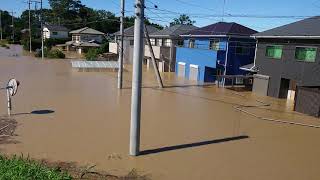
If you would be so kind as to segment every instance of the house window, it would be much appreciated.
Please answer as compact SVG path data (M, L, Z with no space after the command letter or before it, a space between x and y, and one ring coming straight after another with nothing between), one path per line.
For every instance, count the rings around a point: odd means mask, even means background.
M171 47L172 43L172 40L170 39L165 39L164 42L164 46L169 47Z
M219 50L220 41L217 39L212 39L214 40L210 40L209 49L215 50Z
M189 42L189 48L195 48L195 40L194 39L190 39Z
M53 31L52 34L54 35L58 35L58 32Z
M163 46L163 40L161 39L157 39L157 46Z
M184 46L184 41L183 40L179 40L177 43L177 46L182 47Z
M130 40L130 46L133 46L134 44L134 40Z
M236 54L241 55L248 55L249 53L249 47L236 47Z
M316 58L317 50L317 48L311 47L296 47L295 54L295 58L299 61L311 62L315 62Z
M152 38L150 40L152 46L155 46L156 44L156 39Z
M80 36L79 35L76 35L72 36L72 41L80 41Z
M271 46L267 46L266 49L266 56L272 58L276 59L280 59L282 58L282 54L283 46L279 45L273 45Z

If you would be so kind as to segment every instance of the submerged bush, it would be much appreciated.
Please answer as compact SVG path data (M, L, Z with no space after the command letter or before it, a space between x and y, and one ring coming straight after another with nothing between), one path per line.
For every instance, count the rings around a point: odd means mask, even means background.
M97 59L99 54L98 50L95 48L91 48L89 49L88 49L87 53L85 55L86 60L91 61L93 61Z
M65 58L65 54L60 50L57 49L51 50L46 49L48 48L44 48L44 57L55 59L63 59ZM35 57L42 57L42 53L41 49L37 49L35 55Z
M47 57L49 58L64 59L65 58L65 54L61 51L57 49L49 51Z

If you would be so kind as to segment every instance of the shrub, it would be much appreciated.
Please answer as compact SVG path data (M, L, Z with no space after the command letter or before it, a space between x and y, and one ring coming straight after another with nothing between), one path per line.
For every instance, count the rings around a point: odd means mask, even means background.
M41 49L42 44L41 39L34 39L30 42L32 42L32 51L36 51L37 49ZM23 49L29 51L30 44L29 41L30 43L29 39L25 39L21 41L22 46L23 44Z
M63 59L65 58L65 54L61 51L57 49L53 50L52 50L48 52L47 56L48 58Z
M95 48L92 48L88 49L87 53L85 55L86 60L91 61L93 61L97 59L99 54L98 51L99 50Z
M63 59L65 58L65 54L61 51L57 49L53 50L48 50L48 48L44 48L44 57L56 59ZM42 53L41 49L37 49L35 55L35 57L42 57Z
M110 42L106 41L102 44L101 44L100 48L98 50L98 54L101 54L109 52L109 43Z

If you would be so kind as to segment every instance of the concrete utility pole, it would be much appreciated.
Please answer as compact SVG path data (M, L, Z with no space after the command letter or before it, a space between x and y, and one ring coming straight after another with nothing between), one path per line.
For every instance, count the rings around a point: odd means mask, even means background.
M0 35L0 40L3 40L3 35L2 22L2 10L0 10L0 32L1 30Z
M149 35L146 24L144 27L145 31L145 35L147 39L148 43L149 50L150 52L153 65L157 80L158 84L159 84L159 88L163 88L164 87L163 84L159 71L158 66L156 62L156 61L153 49L151 43Z
M124 49L124 24L125 6L125 0L121 0L121 9L120 26L120 37L121 35L120 43L119 60L118 78L118 88L121 89L122 89L123 85L123 67Z
M31 54L32 52L32 39L31 24L31 6L30 8L31 4L31 1L29 0L28 4L29 12L29 50Z
M41 15L40 16L41 20L40 18L41 28L41 32L40 30L41 34L41 38L42 44L41 50L42 54L42 59L44 59L44 42L43 27L43 0L40 1L41 7L41 13L40 11Z
M135 0L135 15L134 38L134 43L133 66L132 90L131 111L131 115L130 138L130 156L138 156L140 152L140 131L141 109L141 95L142 73L142 63L144 55L143 49L144 43L143 37L144 15L144 0Z

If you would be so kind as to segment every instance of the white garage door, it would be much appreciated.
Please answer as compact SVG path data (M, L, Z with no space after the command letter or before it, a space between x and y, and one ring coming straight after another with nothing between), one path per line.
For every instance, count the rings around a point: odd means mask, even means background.
M198 79L199 71L199 67L196 65L190 65L189 78L189 80L197 81Z
M187 64L180 62L178 64L178 77L185 77L185 65Z

